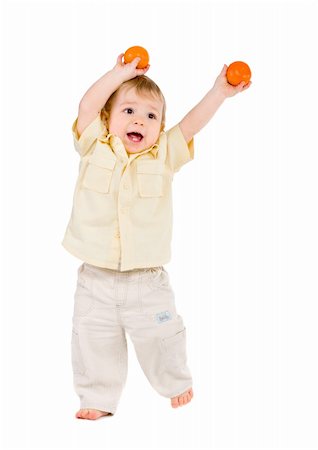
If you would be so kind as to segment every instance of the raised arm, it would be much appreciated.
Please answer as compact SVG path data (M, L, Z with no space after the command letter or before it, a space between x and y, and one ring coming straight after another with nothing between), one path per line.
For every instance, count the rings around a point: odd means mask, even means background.
M123 53L118 56L116 65L108 72L96 81L86 92L80 102L78 112L77 130L79 137L83 131L94 119L110 97L119 87L123 82L135 77L138 75L142 75L146 73L150 67L149 65L143 69L137 69L136 67L140 59L141 58L136 58L130 63L126 64L121 61L124 55Z
M179 125L186 142L190 142L194 135L197 133L208 123L225 99L245 90L246 90L250 87L251 83L244 85L244 81L237 86L233 86L228 83L226 76L227 66L225 65L217 78L212 88L194 108L180 121Z

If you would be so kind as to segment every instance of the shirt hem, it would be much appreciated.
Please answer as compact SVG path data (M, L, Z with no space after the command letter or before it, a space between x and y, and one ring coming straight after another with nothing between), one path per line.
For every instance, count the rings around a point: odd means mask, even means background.
M120 265L120 270L119 267L119 261L116 263L105 261L96 260L96 259L84 256L79 253L71 247L70 247L62 240L62 246L70 253L74 256L86 263L99 267L103 268L107 268L115 270L124 271L141 268L146 268L157 267L161 266L170 262L170 258L163 259L159 261L153 261L153 263L145 262L146 263L139 262L135 264L127 264L123 265L121 260Z

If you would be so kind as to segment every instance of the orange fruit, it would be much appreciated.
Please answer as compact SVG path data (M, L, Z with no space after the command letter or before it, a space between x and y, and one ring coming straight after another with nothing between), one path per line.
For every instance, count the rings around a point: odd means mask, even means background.
M146 67L148 65L149 61L149 56L147 51L145 48L138 46L134 46L127 49L124 55L124 61L125 63L129 63L135 59L136 57L140 57L141 59L138 64L137 67L138 69L142 69Z
M241 61L235 61L229 65L226 74L227 79L230 84L235 86L239 84L239 83L243 81L244 81L246 85L250 80L251 76L251 71L248 65L245 63Z

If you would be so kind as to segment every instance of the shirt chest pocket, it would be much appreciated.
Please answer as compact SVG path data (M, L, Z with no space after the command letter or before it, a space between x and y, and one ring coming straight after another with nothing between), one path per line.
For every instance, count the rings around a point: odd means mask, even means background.
M138 192L141 197L159 197L163 196L163 190L164 168L165 170L164 162L155 160L147 160L143 161L137 161L137 176Z
M116 158L112 158L110 155L100 153L96 154L93 153L90 157L84 174L82 186L86 188L97 192L104 193L109 193L110 185L114 169L116 162Z

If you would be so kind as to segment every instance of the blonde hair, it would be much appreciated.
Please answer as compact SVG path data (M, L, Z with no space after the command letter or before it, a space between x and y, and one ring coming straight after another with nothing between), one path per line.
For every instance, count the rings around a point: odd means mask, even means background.
M135 88L138 94L149 94L157 99L159 97L163 102L162 118L161 123L161 131L164 129L165 125L166 103L165 99L160 89L156 83L148 77L144 75L141 75L129 80L124 82L120 86L109 98L101 110L101 119L109 130L108 123L112 106L118 94L122 89L126 88L128 89Z

